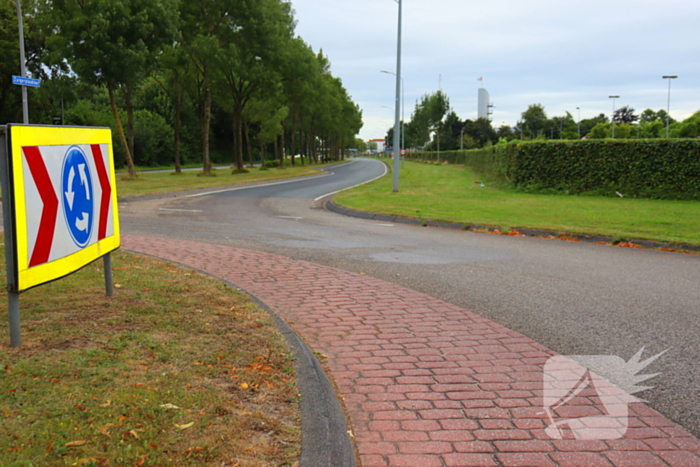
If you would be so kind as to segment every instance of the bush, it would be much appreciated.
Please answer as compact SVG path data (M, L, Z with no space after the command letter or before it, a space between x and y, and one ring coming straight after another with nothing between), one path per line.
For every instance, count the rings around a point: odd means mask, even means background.
M614 196L619 192L627 196L661 198L697 198L700 193L700 141L678 139L664 140L594 140L570 142L531 143L514 145L513 151L504 157L509 157L507 179L517 187L536 186L549 189L557 189L573 193L591 193Z
M264 162L263 167L268 168L278 168L279 166L279 160L273 159L275 160L268 160Z
M134 112L134 163L139 166L158 166L171 164L173 160L174 133L172 128L161 115L145 110L138 110Z
M665 199L700 199L700 141L695 139L616 140L599 140L531 142L516 142L475 150L440 153L441 160L467 165L496 182L505 182L523 191L558 192L577 194L586 193L618 197L617 192L630 197L643 197ZM435 153L412 153L410 158L435 161Z

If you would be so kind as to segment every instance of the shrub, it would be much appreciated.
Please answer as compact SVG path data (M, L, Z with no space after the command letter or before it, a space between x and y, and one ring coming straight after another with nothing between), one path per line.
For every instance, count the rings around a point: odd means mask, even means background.
M618 192L626 196L671 199L700 199L700 140L690 139L619 140L606 139L601 140L530 142L515 142L477 150L441 152L441 159L470 166L476 171L498 182L506 182L524 191L583 193L618 196ZM428 153L412 153L412 158L428 157Z

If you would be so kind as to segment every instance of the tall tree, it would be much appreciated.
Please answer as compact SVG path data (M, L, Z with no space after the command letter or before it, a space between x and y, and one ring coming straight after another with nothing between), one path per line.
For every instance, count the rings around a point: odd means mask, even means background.
M235 15L229 16L223 26L219 35L220 47L216 63L225 84L229 106L233 119L234 155L233 165L239 170L243 170L243 112L254 94L264 89L274 92L280 81L281 57L289 47L294 27L289 4L274 0L238 0L239 6Z
M133 160L133 107L132 98L134 90L147 74L154 61L155 56L161 51L163 46L172 42L177 11L175 0L43 0L43 11L48 15L49 35L49 44L65 57L72 68L83 80L99 85L106 85L119 138L123 147L130 176L136 177ZM128 122L127 134L123 129L116 93L122 91L127 113Z
M614 122L632 124L639 120L639 116L634 114L634 109L628 106L625 106L621 108L614 111L613 120Z
M518 126L522 127L525 133L525 135L531 138L536 138L541 135L544 135L548 128L547 116L543 105L539 104L533 104L528 107L528 109L521 114L521 121L518 122Z

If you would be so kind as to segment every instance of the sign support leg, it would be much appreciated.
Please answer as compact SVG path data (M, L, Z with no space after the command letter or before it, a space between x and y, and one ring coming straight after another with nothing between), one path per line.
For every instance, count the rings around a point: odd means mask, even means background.
M19 293L14 292L8 292L8 303L9 319L11 339L11 347L15 348L19 348L21 345L20 311Z
M111 252L103 256L103 266L105 278L106 292L106 296L110 297L114 296L114 287L113 282L112 275Z

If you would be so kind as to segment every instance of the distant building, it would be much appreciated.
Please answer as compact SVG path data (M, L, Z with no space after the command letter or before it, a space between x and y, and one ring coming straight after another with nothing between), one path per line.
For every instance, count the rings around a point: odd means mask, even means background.
M478 106L477 117L489 119L492 112L489 109L493 106L490 104L490 97L488 91L484 88L478 88Z

